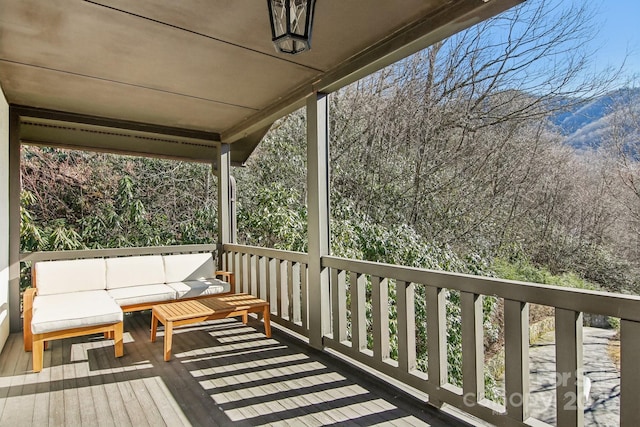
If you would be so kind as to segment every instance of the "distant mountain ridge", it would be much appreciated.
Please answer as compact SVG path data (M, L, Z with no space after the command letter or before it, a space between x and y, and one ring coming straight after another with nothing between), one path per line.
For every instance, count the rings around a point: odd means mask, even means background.
M603 95L587 103L579 105L569 110L558 113L551 117L551 121L557 126L566 137L565 144L572 146L577 149L589 149L599 147L610 130L610 119L616 105L629 102L640 104L640 88L634 89L619 89ZM567 99L562 103L568 103Z

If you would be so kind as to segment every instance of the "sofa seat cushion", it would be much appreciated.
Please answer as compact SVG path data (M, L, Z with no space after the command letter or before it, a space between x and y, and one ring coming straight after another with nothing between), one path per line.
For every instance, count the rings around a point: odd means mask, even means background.
M123 312L119 305L109 296L105 290L93 290L47 295L39 295L34 299L33 308L33 315L31 323L32 334L39 334L56 331L115 323L123 321Z
M177 298L189 298L207 295L212 295L230 292L230 283L222 281L218 279L213 278L211 279L206 279L171 283L167 284L172 287L177 293Z
M110 289L106 292L114 299L119 306L124 306L160 302L176 299L176 291L171 287L165 284L153 284L149 285L135 286Z

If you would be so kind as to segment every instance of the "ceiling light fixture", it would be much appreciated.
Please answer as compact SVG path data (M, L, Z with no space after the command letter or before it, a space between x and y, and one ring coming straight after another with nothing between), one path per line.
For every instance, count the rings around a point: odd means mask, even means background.
M316 0L267 0L270 18L272 36L272 40L277 51L282 53L291 54L297 54L305 51L310 50L310 44L315 4Z

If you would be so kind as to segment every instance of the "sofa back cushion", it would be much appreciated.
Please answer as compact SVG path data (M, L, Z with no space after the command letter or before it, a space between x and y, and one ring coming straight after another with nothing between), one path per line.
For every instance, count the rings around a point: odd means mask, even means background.
M93 259L67 260L36 262L34 266L35 270L35 286L38 290L38 295L49 295L70 292L97 290L104 290L106 285L105 260L101 258Z
M191 254L167 255L163 256L167 283L180 282L205 279L215 277L215 266L212 253L197 253Z
M113 289L134 286L156 284L165 282L165 278L163 261L161 255L154 255L150 256L130 256L118 258L106 258L106 289Z

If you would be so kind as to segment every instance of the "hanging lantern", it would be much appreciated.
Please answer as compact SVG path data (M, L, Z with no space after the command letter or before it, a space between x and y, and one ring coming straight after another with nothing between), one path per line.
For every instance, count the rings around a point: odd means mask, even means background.
M289 54L297 54L309 50L315 4L315 0L267 0L269 11L272 35L272 40L277 51Z

